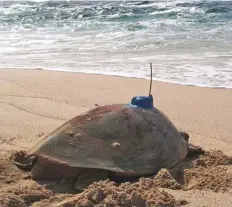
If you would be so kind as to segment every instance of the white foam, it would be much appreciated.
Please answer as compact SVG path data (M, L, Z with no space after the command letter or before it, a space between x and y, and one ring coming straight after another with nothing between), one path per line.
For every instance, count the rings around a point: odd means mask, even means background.
M99 19L92 18L88 19L84 18L64 20L53 19L42 22L40 26L33 23L33 16L29 16L25 24L21 18L17 25L7 21L0 26L0 68L42 68L47 69L123 76L141 78L149 78L149 63L153 61L154 73L154 78L158 80L189 85L197 85L209 87L226 87L231 88L232 84L232 54L231 21L226 24L199 24L196 20L192 21L192 16L205 13L203 9L195 7L176 7L176 3L191 3L191 0L184 0L166 1L162 1L157 1L151 4L139 5L133 5L134 7L149 8L153 6L156 8L166 8L163 11L159 10L149 14L145 19L126 21L119 20L115 21L111 20L107 22L102 15L102 7L99 7L96 13L99 15ZM16 19L19 11L19 13L31 8L27 5L15 4L7 8L0 8L0 13L5 15L8 19L10 14L16 14ZM168 14L171 12L177 12L179 16L171 18L153 18L157 14ZM81 8L73 6L76 8L67 8L68 14L80 11ZM119 12L107 17L117 19L121 14ZM58 8L59 12L64 12L63 8ZM190 21L186 21L185 17L191 17ZM132 13L127 13L127 15L132 15ZM138 29L130 29L134 27Z

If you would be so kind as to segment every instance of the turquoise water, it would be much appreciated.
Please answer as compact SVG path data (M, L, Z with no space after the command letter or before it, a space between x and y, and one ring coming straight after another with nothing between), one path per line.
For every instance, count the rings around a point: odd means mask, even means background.
M105 74L144 78L149 78L149 63L153 62L154 78L160 80L179 83L205 86L210 87L232 87L232 1L173 0L171 1L158 0L154 1L91 1L87 3L83 1L0 1L0 68L38 68L79 72Z

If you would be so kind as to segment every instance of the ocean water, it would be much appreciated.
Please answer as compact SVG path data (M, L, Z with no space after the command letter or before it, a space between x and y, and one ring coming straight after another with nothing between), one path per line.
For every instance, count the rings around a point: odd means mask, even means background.
M143 78L149 78L149 63L153 62L153 75L154 79L170 82L211 87L221 87L232 88L232 1L194 0L167 0L145 1L48 1L41 0L25 1L8 1L0 1L0 68L35 68L114 75Z

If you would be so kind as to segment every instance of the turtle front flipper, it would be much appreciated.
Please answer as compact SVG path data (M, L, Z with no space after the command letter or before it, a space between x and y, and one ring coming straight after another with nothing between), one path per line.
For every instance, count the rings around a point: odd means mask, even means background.
M80 171L80 173L77 178L75 185L76 190L82 191L86 189L90 185L95 182L97 182L101 180L105 180L108 179L109 175L109 172L107 170L93 169L83 169L83 171Z
M190 158L200 155L205 153L205 152L201 147L197 146L194 145L189 143L189 134L183 131L179 131L180 134L183 140L185 140L187 142L188 150L187 157Z
M29 155L24 151L21 151L17 152L13 154L12 154L10 158L13 163L19 168L23 170L31 170L36 160L36 156L34 155Z
M205 152L200 146L196 146L192 144L188 143L188 150L187 157L190 158L195 157L199 155L206 153Z

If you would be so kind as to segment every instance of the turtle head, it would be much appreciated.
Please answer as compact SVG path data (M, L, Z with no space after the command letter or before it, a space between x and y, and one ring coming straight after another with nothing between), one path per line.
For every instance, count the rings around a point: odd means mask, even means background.
M183 140L184 139L187 143L189 140L189 134L185 132L181 131L180 130L180 134Z
M184 140L184 144L185 144L187 148L187 152L186 157L191 158L205 153L205 152L201 147L193 145L194 144L189 143L189 134L185 132L181 131L180 130L180 134L183 140Z
M24 151L20 151L18 152L17 152L13 154L12 154L10 158L13 163L19 168L23 170L31 170L34 165L36 161L36 155L30 154L28 154Z

